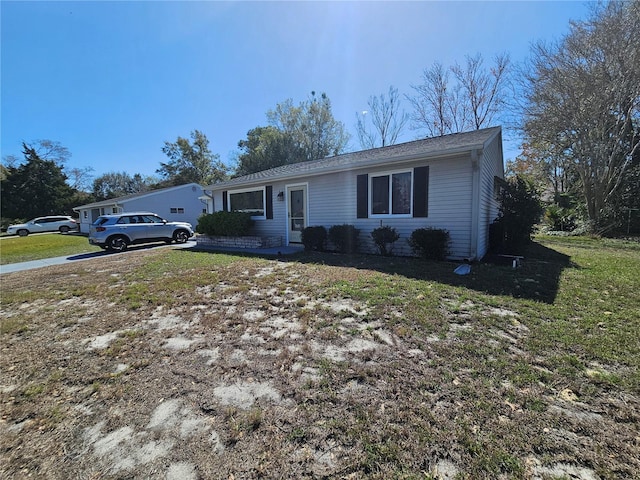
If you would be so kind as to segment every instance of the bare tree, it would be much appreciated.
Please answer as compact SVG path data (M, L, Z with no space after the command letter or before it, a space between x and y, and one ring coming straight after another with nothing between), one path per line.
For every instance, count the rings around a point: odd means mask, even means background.
M46 139L42 139L31 142L34 147L35 151L39 157L44 160L50 160L54 161L61 166L71 157L71 152L59 142Z
M94 171L93 167L84 167L82 168L77 167L65 169L65 174L66 172L68 178L68 182L72 188L77 190L84 191L91 191L93 178L92 172Z
M422 83L418 85L411 85L416 94L407 98L415 108L412 115L412 129L425 132L429 136L437 136L490 126L495 120L504 105L510 62L508 55L504 54L495 57L494 64L489 70L485 69L482 55L478 54L472 57L466 56L466 66L455 65L446 70L442 64L437 62L423 72ZM454 81L450 80L450 73L453 73Z
M407 96L414 109L411 119L413 129L425 129L428 136L441 136L456 131L456 123L465 121L464 104L458 105L455 94L449 85L449 70L444 68L441 63L436 62L428 69L424 70L421 84L412 86L416 93L414 96Z
M503 92L510 62L508 54L497 55L494 60L494 64L488 71L483 68L483 57L479 54L473 57L467 56L465 69L457 64L451 69L463 90L469 109L474 128L479 129L491 125L504 104Z
M365 149L371 148L382 147L395 144L398 138L409 119L408 114L400 110L401 99L396 88L390 86L386 98L384 93L377 96L371 96L368 101L369 110L356 115L357 119L356 127L361 147ZM367 117L370 117L374 129L369 129L367 125Z

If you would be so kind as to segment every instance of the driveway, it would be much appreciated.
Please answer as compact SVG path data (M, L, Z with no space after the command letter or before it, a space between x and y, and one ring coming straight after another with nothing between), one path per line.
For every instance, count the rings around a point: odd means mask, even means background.
M103 251L67 256L56 257L12 264L0 265L0 275L2 274L35 269L48 266L72 263L79 261L91 259L107 255L109 256L116 255L125 255L140 250L151 248L164 248L168 247L179 248L192 248L196 246L195 239L181 244L164 245L150 244L131 246L125 251L116 253Z

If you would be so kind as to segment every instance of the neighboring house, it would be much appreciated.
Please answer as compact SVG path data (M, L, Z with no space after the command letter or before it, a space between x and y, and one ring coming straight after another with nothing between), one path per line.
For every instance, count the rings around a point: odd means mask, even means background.
M189 222L195 227L200 215L207 212L207 202L203 198L203 187L195 183L188 184L144 192L75 207L73 210L79 213L80 231L84 233L89 233L89 225L95 221L100 215L136 211L146 211L155 213L169 221L178 221Z
M489 226L498 214L497 190L504 176L501 127L495 127L475 131L448 135L278 167L204 187L209 197L208 211L239 210L252 212L255 220L254 233L261 236L280 236L285 244L301 242L301 231L307 226L326 226L351 224L360 230L359 239L362 250L372 252L376 250L369 232L380 226L394 227L401 237L394 245L394 255L412 255L407 239L415 229L429 227L449 230L451 259L481 259L488 250Z

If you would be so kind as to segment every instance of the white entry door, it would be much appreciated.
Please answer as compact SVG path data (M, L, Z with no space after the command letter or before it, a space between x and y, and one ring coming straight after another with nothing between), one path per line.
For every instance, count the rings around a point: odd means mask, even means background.
M288 215L289 242L296 243L301 243L302 239L301 237L302 231L307 225L306 213L307 211L307 189L306 185L299 186L287 187Z

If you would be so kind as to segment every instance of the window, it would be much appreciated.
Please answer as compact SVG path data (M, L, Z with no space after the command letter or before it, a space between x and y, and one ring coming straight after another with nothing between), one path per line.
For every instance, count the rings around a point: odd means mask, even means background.
M164 219L161 218L155 215L124 215L119 218L116 222L118 224L132 224L159 223L164 223Z
M231 211L250 213L253 218L265 218L265 189L259 189L257 190L253 190L228 192L228 210Z
M411 215L412 185L412 175L411 171L404 172L390 173L381 175L371 176L371 215Z
M184 214L184 208L176 207L171 207L170 209L170 213L175 214Z
M86 219L88 218L88 211L84 210L86 211L83 211L83 218Z

